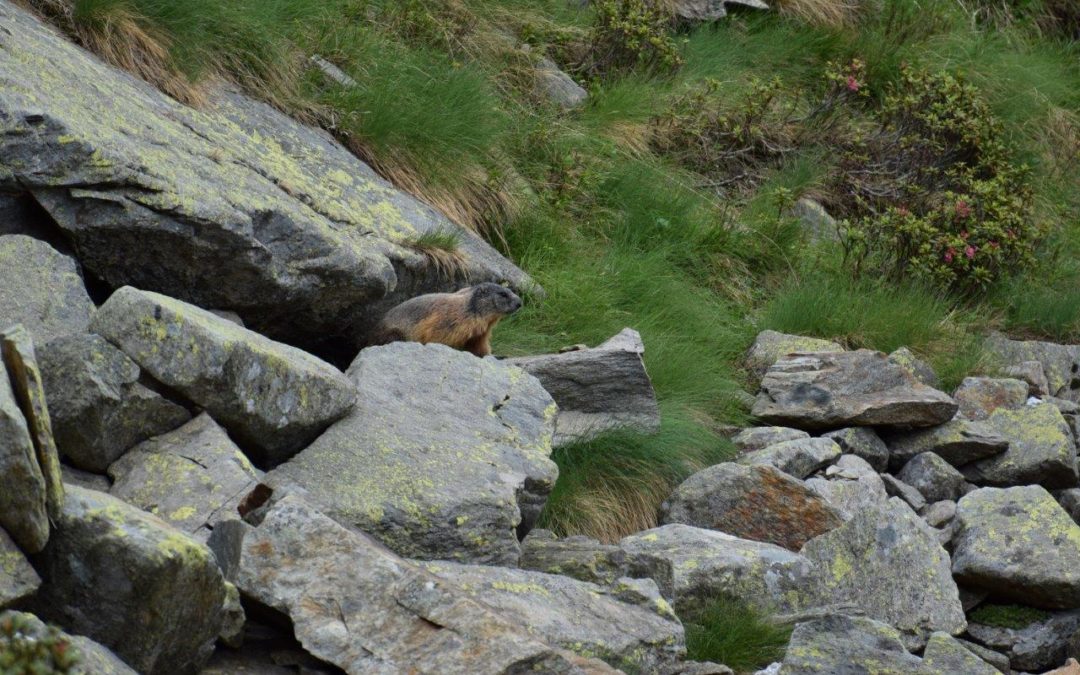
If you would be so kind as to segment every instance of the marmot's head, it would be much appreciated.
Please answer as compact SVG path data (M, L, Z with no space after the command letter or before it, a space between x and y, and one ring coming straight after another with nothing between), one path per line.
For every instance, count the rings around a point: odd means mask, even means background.
M483 316L500 315L510 315L520 309L523 303L519 297L511 290L497 284L488 282L472 287L468 308L472 314Z

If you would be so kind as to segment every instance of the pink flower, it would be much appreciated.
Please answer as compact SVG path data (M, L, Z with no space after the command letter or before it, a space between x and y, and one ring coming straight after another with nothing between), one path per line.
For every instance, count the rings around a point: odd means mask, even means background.
M946 252L944 256L944 261L947 263L951 263L953 260L956 252L953 248L949 248Z
M972 259L975 255L976 249L973 245L968 245L965 249L965 254L967 258Z
M958 200L955 206L955 210L957 217L962 218L966 218L970 216L972 211L970 207L965 200Z
M860 85L858 81L854 75L848 75L846 84L849 91L856 92L860 89Z

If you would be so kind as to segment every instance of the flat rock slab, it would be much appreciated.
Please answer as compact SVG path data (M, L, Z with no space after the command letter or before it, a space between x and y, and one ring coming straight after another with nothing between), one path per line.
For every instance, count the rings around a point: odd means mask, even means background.
M450 231L460 237L466 270L472 281L508 281L520 289L530 280L479 238L386 182L326 133L298 123L269 106L228 91L212 92L210 103L197 109L179 104L147 84L109 66L6 1L0 7L0 31L7 35L0 59L0 84L5 94L0 111L0 155L5 158L0 190L30 191L71 239L85 268L114 288L129 285L168 294L202 306L236 310L249 325L275 338L308 344L333 337L358 342L386 308L420 292L455 289L463 280L439 275L427 257L406 246L422 233Z
M894 498L881 507L864 511L840 527L811 540L802 550L802 554L816 566L821 576L822 604L839 601L852 602L870 617L887 623L900 631L905 645L914 648L922 647L931 633L939 630L955 635L964 630L966 622L957 587L951 574L949 557L941 547L933 530L905 505Z
M162 295L126 287L116 290L91 321L93 330L121 349L151 376L200 406L238 437L261 452L260 460L270 463L283 461L312 441L320 432L350 409L356 397L350 381L339 370L299 349L276 342L200 308Z
M961 419L954 419L939 426L923 429L887 434L884 439L888 447L889 465L892 470L897 471L910 459L925 452L933 452L954 467L960 467L975 461L1001 454L1008 449L1009 440L987 424Z
M115 480L109 492L128 503L156 515L180 530L204 538L219 519L228 515L231 505L233 518L239 518L234 506L257 484L260 474L221 428L207 414L203 414L176 430L141 443L110 466L109 475Z
M24 552L31 554L39 552L45 545L49 536L49 522L46 504L46 482L38 462L33 441L6 369L0 367L0 524Z
M1028 384L1020 380L1008 378L966 377L953 394L959 405L959 416L964 419L979 421L987 419L996 410L1002 408L1012 410L1022 408L1028 399Z
M627 556L618 546L603 543L589 537L579 535L559 539L551 531L535 529L522 541L519 568L564 576L601 585L609 585L628 575Z
M679 523L726 533L737 537L774 544L797 552L809 539L837 527L843 522L840 514L821 497L798 480L771 466L747 466L731 463L722 463L695 473L677 487L672 495L661 506L660 523Z
M633 576L642 576L654 579L666 597L673 598L676 609L680 613L694 610L720 595L766 612L795 611L802 608L816 594L816 582L811 563L804 557L775 545L742 539L719 532L678 524L669 524L624 538L619 545L628 555Z
M87 333L94 306L88 295L75 260L60 253L47 243L25 235L2 235L0 239L0 325L0 329L15 323L22 323L31 334L35 342L42 345L51 340L66 335ZM0 184L4 176L0 173Z
M751 374L758 378L762 377L770 367L778 361L782 356L803 352L843 352L844 348L835 342L811 337L787 334L771 330L765 330L758 334L748 352L746 358L747 367Z
M891 626L869 618L831 615L798 624L794 630L779 672L783 675L839 675L871 673L878 675L933 675L924 666L921 659L909 653L901 642L899 633Z
M71 635L49 627L36 616L27 612L8 611L0 613L0 625L12 625L17 631L22 641L26 643L36 642L51 637L67 644L70 650L77 654L77 661L74 669L66 672L71 672L75 675L138 675L131 668L106 647L80 635ZM5 638L0 634L0 653L5 652Z
M1009 598L1026 605L1050 609L1068 609L1080 607L1080 528L1045 489L1039 486L984 488L971 492L959 501L956 514L957 531L953 539L954 549L952 567L956 579L967 586L984 589L1000 597Z
M528 632L540 640L580 654L597 658L628 672L653 672L685 655L683 627L669 605L660 595L652 580L626 581L627 585L637 584L646 586L645 592L634 603L622 602L617 588L609 591L594 584L552 574L507 568L439 562L423 564L428 571L460 588L466 595L506 616L521 617Z
M44 583L33 604L40 616L105 645L141 673L163 675L196 673L210 656L221 625L225 590L222 576L209 549L159 519L106 494L68 485L65 508L44 551L35 560Z
M2 528L0 528L0 610L9 607L34 593L40 585L40 578L21 551Z
M1010 442L1007 452L964 466L962 471L966 478L974 483L999 486L1039 484L1049 489L1069 488L1077 485L1077 450L1068 424L1055 405L1048 403L1026 405L1016 410L1000 408L991 413L985 423Z
M768 371L762 381L760 393L752 411L753 415L764 422L812 430L824 430L852 426L925 427L943 423L952 418L958 405L950 396L917 381L909 372L889 361L884 354L868 350L837 353L805 353L782 356Z
M371 534L401 555L417 558L514 565L519 558L518 530L523 534L531 528L555 482L558 468L549 457L557 407L536 379L517 368L446 347L402 342L363 350L347 371L358 392L357 406L298 456L267 474L264 481L277 491L301 489L312 503L340 523Z
M730 439L740 452L747 453L762 449L782 442L796 440L807 439L811 437L806 431L784 427L769 426L771 427L752 427L743 429Z
M397 556L363 534L347 529L290 495L274 505L259 526L244 537L237 585L243 594L290 616L297 639L309 653L350 673L458 675L508 674L527 672L581 673L570 654L533 638L510 617L495 612L476 601L450 583ZM613 669L598 666L588 671L614 673Z
M830 439L837 443L845 454L852 454L865 460L876 471L885 471L889 464L890 456L890 450L882 439L873 429L865 427L849 427L821 434L825 438Z
M969 624L968 633L974 640L1007 656L1012 667L1022 671L1041 671L1061 664L1070 657L1080 655L1080 611L1055 612L1045 619L1036 621L1022 628L1008 628L976 623Z
M192 416L185 408L163 397L139 382L140 370L135 362L99 335L88 334L62 337L37 350L50 410L54 434L60 452L73 464L82 469L100 473L132 446L154 436L173 430L189 420Z
M644 345L637 331L627 328L608 341L592 349L582 349L555 354L507 359L507 363L518 366L538 379L559 406L554 443L556 447L578 441L586 440L606 431L622 428L645 433L656 433L660 427L660 415L654 389L643 362Z
M838 460L842 453L840 446L829 438L806 438L778 443L740 456L737 460L738 464L771 466L799 479L805 478Z

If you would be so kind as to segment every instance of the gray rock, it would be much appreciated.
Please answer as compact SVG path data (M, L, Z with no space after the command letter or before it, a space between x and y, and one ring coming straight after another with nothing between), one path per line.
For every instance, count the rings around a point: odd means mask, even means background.
M888 361L884 354L867 349L852 352L795 354L781 357L766 373L752 413L764 422L814 430L824 430L848 426L926 427L943 423L952 418L958 406L948 395L920 383L906 370Z
M619 543L628 556L632 575L655 579L665 597L673 598L676 610L680 613L692 611L716 596L724 596L762 611L794 611L802 608L816 596L816 581L811 564L805 557L774 545L741 539L719 532L678 524L670 524L629 536Z
M239 590L234 584L225 581L225 599L222 611L223 615L222 626L217 639L223 644L234 649L238 649L242 646L245 632L246 615L242 605Z
M838 460L842 453L839 445L827 438L809 438L799 440L787 441L771 445L761 450L754 451L738 457L737 463L747 465L764 465L771 466L800 479L806 477Z
M685 655L683 628L670 606L660 595L653 580L642 580L644 595L632 604L622 601L617 595L593 584L561 576L532 571L476 565L463 565L438 561L422 565L425 569L458 587L467 596L505 616L527 617L527 630L539 640L584 655L601 659L615 667L631 672L653 672Z
M922 510L926 505L926 501L920 492L913 487L889 474L880 474L887 494L892 497L897 497L901 499L911 507L911 509L917 512Z
M26 326L36 343L43 345L53 339L66 335L86 333L94 306L87 293L76 262L72 259L60 253L47 243L24 235L2 235L0 239L0 325L1 329L18 322ZM5 181L0 174L0 185Z
M841 448L844 453L856 455L867 461L876 471L881 472L885 471L889 464L890 452L885 443L874 430L866 427L850 427L821 434L824 438L828 438L836 442Z
M1008 628L977 623L969 623L968 632L971 637L987 647L1005 654L1012 668L1024 671L1041 671L1061 664L1071 657L1080 657L1080 611L1055 612L1043 620L1036 621L1022 628Z
M820 496L805 486L802 482L771 466L747 466L731 463L721 463L698 472L686 479L660 507L661 524L679 523L722 532L741 538L775 544L790 550L797 551L810 539L842 524L840 514Z
M888 495L881 477L875 472L865 460L854 455L843 455L837 463L825 471L838 470L829 478L814 477L805 481L806 487L819 494L839 512L844 521L849 520L862 511L882 504L887 501Z
M779 672L783 675L851 675L870 673L885 675L929 675L919 658L909 653L900 641L900 634L891 626L869 618L838 615L831 615L798 624L794 630Z
M46 482L38 462L32 438L25 419L16 399L9 375L5 369L0 368L0 528L5 529L18 546L27 553L37 553L44 547L49 537L49 521L46 506Z
M1065 345L1036 341L1016 341L997 334L989 336L984 345L990 353L996 355L1001 364L1007 367L1034 361L1040 362L1047 381L1049 394L1061 398L1076 401L1080 392L1080 345Z
M331 62L316 54L309 57L309 63L315 67L324 74L327 78L340 85L347 87L355 87L359 86L357 81Z
M110 466L109 473L113 480L110 494L159 517L182 531L204 539L216 522L231 513L236 519L236 505L258 482L260 474L242 452L207 414L203 414L176 430L141 443Z
M33 594L40 585L41 580L26 558L4 530L0 527L0 610L9 607Z
M537 64L535 70L536 83L540 92L561 109L570 110L584 105L588 98L588 92L583 88L549 59L541 58Z
M557 406L536 379L517 368L446 347L405 342L364 349L350 367L347 375L358 387L358 405L297 457L267 474L264 481L279 492L302 488L311 502L340 523L371 534L399 554L417 558L514 565L520 556L517 531L524 535L535 522L557 475L557 467L549 458Z
M954 635L962 632L966 624L957 586L952 577L948 556L938 543L935 532L905 505L895 498L881 507L864 511L840 527L809 541L800 553L816 565L821 577L822 605L837 598L852 602L864 610L869 617L886 622L900 631L906 646L920 648L933 631L943 631Z
M77 656L77 660L73 669L65 671L77 675L138 675L134 671L107 648L83 636L69 634L49 627L36 616L25 612L8 611L0 613L0 623L10 622L17 625L18 641L35 642L48 637L55 637L66 643ZM9 644L4 637L0 637L0 653L6 652L5 647Z
M36 560L44 583L33 604L41 618L58 623L107 646L139 672L154 675L197 673L210 655L221 626L225 591L223 579L208 549L157 518L108 495L68 485L65 508L44 551Z
M810 434L804 431L785 427L752 427L741 430L730 439L740 452L745 453L756 451L779 443L810 438Z
M944 525L951 521L955 517L957 505L956 501L948 500L942 500L929 505L922 511L921 515L928 525L936 528Z
M658 675L735 675L734 671L724 665L711 662L684 661L665 666L658 671Z
M1055 498L1062 507L1072 518L1075 522L1080 523L1080 488L1069 488L1071 489L1061 490L1054 493Z
M206 544L214 554L215 560L227 582L234 583L240 564L243 542L246 535L252 531L253 526L245 521L237 519L227 519L216 523L207 539Z
M683 19L695 21L713 21L727 16L727 4L735 5L765 10L769 9L768 5L761 0L677 0L671 4L674 14Z
M1001 454L1008 449L1009 440L985 423L959 419L955 419L938 426L924 429L887 434L885 439L890 455L890 470L897 471L911 458L926 452L933 452L954 467L960 467L971 462Z
M292 495L272 506L262 523L245 537L237 585L245 596L289 615L297 638L309 653L350 673L438 673L448 675L478 675L527 672L574 673L576 661L566 652L538 641L506 617L467 597L460 589L393 554L365 535L343 527ZM615 672L596 668L588 672Z
M817 338L786 334L771 330L766 330L759 333L749 350L746 357L747 368L754 377L759 378L784 355L804 352L844 352L843 347L837 343Z
M1080 568L1075 564L1080 558L1080 528L1044 488L1037 486L1007 488L983 488L968 494L959 501L956 518L958 530L954 538L953 573L960 583L989 591L999 597L1010 598L1027 605L1049 609L1068 609L1080 607Z
M808 235L811 241L838 241L838 235L836 221L826 210L823 205L812 199L805 197L800 197L791 208L791 215L798 220L802 230Z
M965 419L976 421L986 420L997 409L1017 410L1023 407L1028 397L1028 384L1020 380L1006 378L966 377L955 392L954 397L959 405L959 416Z
M934 632L927 643L923 658L923 664L927 671L941 675L998 675L998 670L993 666L977 656L957 640L947 633L941 632Z
M572 536L560 539L548 530L533 530L521 543L520 568L564 576L601 585L609 585L628 574L626 554L617 546L606 544L585 536Z
M316 437L326 426L346 413L355 402L355 393L349 380L335 368L298 349L275 342L192 305L161 295L127 287L117 290L93 317L92 329L117 346L156 379L202 407L241 440L259 450L267 462L278 462L288 458Z
M93 473L74 468L62 463L61 468L61 473L63 482L72 484L77 486L102 492L108 492L112 483L107 476Z
M507 363L517 366L537 378L559 407L554 443L556 447L577 441L586 440L606 431L625 428L644 433L655 433L660 428L660 415L654 389L643 362L644 346L637 331L627 328L608 341L592 349L582 349L555 354L507 359Z
M973 642L959 638L953 638L959 643L982 660L994 667L997 671L1006 675L1012 675L1009 657L994 650ZM972 624L968 624L970 629Z
M962 467L963 475L973 483L1004 486L1013 485L1039 484L1049 489L1076 487L1078 480L1076 447L1067 423L1055 406L1045 402L1014 410L997 408L985 422L1009 441L1009 448L1005 453Z
M185 408L166 399L139 382L140 369L135 362L98 335L87 334L63 337L52 341L38 352L57 444L62 454L77 467L96 472L104 472L112 462L137 443L180 426L192 417Z
M0 69L6 95L0 113L12 129L0 139L0 154L5 160L0 189L30 190L71 239L85 268L114 288L126 285L162 292L201 306L237 310L250 326L274 338L309 345L335 339L359 346L386 309L416 294L466 285L460 275L446 278L427 257L407 245L422 233L450 231L458 235L466 273L473 283L509 281L519 290L532 282L477 235L459 227L433 209L393 187L323 131L301 125L271 107L226 90L211 91L208 104L195 109L179 104L150 86L108 66L7 2L0 16L6 43Z
M1004 374L1011 378L1018 379L1027 382L1029 389L1029 395L1041 397L1050 395L1049 386L1044 369L1041 362L1032 360L1009 366L1004 369Z
M888 355L889 361L901 367L913 375L915 379L923 384L935 388L939 387L940 381L936 373L930 365L917 357L906 347L901 347Z
M4 331L0 336L0 348L15 396L21 407L34 447L36 460L45 483L47 512L51 520L57 519L63 507L64 495L59 456L52 432L50 415L40 369L37 362L32 337L23 325L19 324Z
M925 452L909 460L897 475L898 479L918 490L928 502L936 502L946 500L957 500L961 495L961 488L964 482L964 476L946 461L932 452Z

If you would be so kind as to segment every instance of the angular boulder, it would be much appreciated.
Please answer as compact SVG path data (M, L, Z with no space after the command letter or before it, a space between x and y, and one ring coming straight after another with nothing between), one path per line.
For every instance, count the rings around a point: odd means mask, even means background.
M906 347L901 347L888 355L889 361L903 368L913 375L915 379L924 384L931 387L938 388L940 381L934 369L927 363L916 356L911 350Z
M685 655L683 628L669 604L661 597L653 580L626 581L627 586L644 585L646 590L631 603L615 589L608 591L594 584L552 574L507 568L439 562L423 564L426 570L458 587L465 595L505 616L527 617L525 624L529 632L541 641L599 659L628 672L653 672Z
M27 612L7 611L0 613L0 654L29 651L33 646L47 640L66 645L65 654L74 655L74 666L59 672L92 675L138 675L132 669L107 648L85 637L78 635L70 635L53 627L48 626L36 616ZM10 651L6 648L21 641L22 645Z
M1025 361L1005 368L1003 373L1010 377L1024 381L1029 385L1029 395L1039 397L1050 396L1048 381L1042 364L1038 361Z
M759 333L749 350L746 357L747 368L754 377L761 378L769 368L783 356L800 352L843 352L844 348L837 343L817 338L786 334L771 330L766 330Z
M209 415L204 413L180 428L137 445L109 467L109 474L114 481L109 491L111 495L157 516L179 529L200 539L204 539L217 521L228 514L231 506L232 518L237 518L236 505L255 487L260 475L243 453Z
M37 344L42 345L53 339L66 335L87 333L94 306L88 295L77 265L73 259L60 253L47 243L25 235L2 235L0 241L0 330L14 323L24 324ZM0 173L0 185L5 181Z
M779 672L783 675L839 675L871 673L885 675L933 675L926 671L921 660L907 651L900 640L900 634L891 626L869 618L840 615L826 615L797 625L793 632Z
M916 512L921 511L926 505L926 501L920 492L913 487L893 476L889 474L880 474L881 478L887 494L892 497L897 497L906 503Z
M944 393L918 382L909 372L890 362L884 354L868 350L859 350L854 352L793 354L781 357L768 371L762 381L761 390L752 412L755 417L765 422L811 430L825 430L849 426L926 427L943 423L952 418L958 408L956 402Z
M885 471L888 466L890 458L890 450L878 434L872 429L865 427L850 427L825 433L822 437L831 439L839 445L844 453L855 455L865 460L877 471Z
M738 457L737 463L747 465L762 465L771 466L799 479L806 477L836 461L842 454L840 446L830 439L824 438L807 438L798 440L787 441L768 446L763 449L751 452Z
M810 562L801 555L771 544L741 539L719 532L678 524L669 524L624 538L619 545L627 554L632 576L642 576L654 579L666 597L672 598L676 609L680 613L691 611L718 597L726 597L765 612L800 610L816 596L816 579Z
M369 533L401 555L418 558L515 565L519 556L518 535L530 530L555 482L557 467L549 457L557 407L536 379L514 367L443 346L402 342L363 350L347 371L358 392L357 407L300 454L264 476L265 483L279 492L301 489L315 506L342 524Z
M1047 382L1049 395L1075 401L1080 399L1080 345L1068 345L1037 341L1024 341L1012 340L1000 334L993 334L985 341L984 346L1005 368L1033 361L1040 363Z
M40 578L21 551L2 528L0 528L0 610L9 607L34 593L40 585Z
M949 634L942 632L935 632L928 640L923 656L923 663L929 673L937 673L941 675L946 675L954 673L968 675L998 675L999 671L993 666L977 656Z
M941 547L933 530L904 504L893 498L881 507L864 511L840 527L809 541L800 553L816 566L821 578L822 604L839 599L854 603L870 617L887 623L900 631L904 644L912 648L922 647L931 633L941 630L955 636L965 629L966 622L957 587L951 574L949 557Z
M44 551L34 560L44 582L34 601L35 611L44 619L58 623L107 646L139 672L154 675L197 673L210 655L221 626L225 591L223 579L210 550L157 518L106 494L68 485L64 510Z
M627 556L618 546L603 543L586 536L572 536L559 539L551 531L535 529L522 541L519 568L564 576L601 585L609 585L628 575Z
M49 537L49 519L47 509L47 491L46 482L38 461L32 437L11 385L11 379L5 369L0 366L0 528L4 528L22 550L31 554L39 552L45 545Z
M906 463L897 475L898 479L918 490L927 502L935 502L959 499L965 480L963 475L947 462L933 452L926 452L916 456Z
M999 486L1039 484L1049 489L1068 488L1076 486L1078 482L1076 446L1068 425L1056 406L1049 403L1040 403L1015 409L996 409L987 419L985 423L1010 442L1008 450L1004 453L962 467L962 472L967 479L978 484Z
M774 544L796 552L810 539L842 524L841 515L822 498L798 480L771 466L747 466L731 463L722 463L695 473L676 488L673 494L661 505L660 520L661 524L678 523L722 532L741 538Z
M550 101L563 110L570 110L581 106L588 100L588 92L557 66L554 62L547 58L540 58L536 65L534 72L537 89Z
M628 327L596 348L580 349L554 354L507 359L507 363L517 366L537 378L559 406L554 443L556 447L577 441L586 440L606 431L623 428L645 433L656 433L660 426L660 415L654 389L643 362L644 345L638 332Z
M975 622L969 624L968 634L983 645L1005 655L1013 668L1022 671L1042 671L1060 664L1070 657L1080 657L1080 611L1056 612L1022 627L1006 627L983 624Z
M805 486L826 500L840 515L843 520L849 520L862 511L883 504L889 498L881 478L866 461L855 455L843 455L831 469L838 469L835 473L827 478L815 477L805 480Z
M958 503L956 518L957 530L953 539L952 571L957 580L967 586L984 589L999 597L1009 598L1026 605L1048 609L1072 609L1080 606L1080 528L1041 485L1005 488L982 488L965 495Z
M209 93L207 105L194 109L178 103L150 86L108 66L6 1L0 11L0 31L7 35L0 59L0 76L5 93L0 112L8 132L0 136L0 155L5 158L0 190L30 191L71 239L85 268L114 288L129 285L168 294L201 306L236 310L250 326L274 338L309 345L337 340L358 346L387 308L421 292L455 289L465 281L507 281L519 288L531 284L527 277L480 238L389 184L324 132L298 123L269 106L224 89ZM408 246L421 234L448 231L458 235L465 268L463 276L442 276L428 257Z
M560 673L578 672L572 656L529 635L520 624L527 623L527 617L509 617L495 612L471 598L454 585L393 554L366 535L345 528L294 496L288 496L273 505L260 525L244 537L236 584L245 596L286 614L291 620L296 637L309 653L350 673L438 673L448 675L512 674L530 671ZM610 669L593 669L588 672L615 672Z
M162 295L126 287L117 290L93 317L92 329L122 350L151 376L200 406L245 443L249 443L263 455L257 459L270 463L283 461L312 441L320 432L350 409L356 397L350 381L339 370L299 349L273 341L197 307Z
M986 420L996 409L1016 410L1023 407L1028 398L1028 384L1020 380L1007 378L966 377L953 394L959 405L959 417L974 421Z
M746 453L763 449L769 446L788 441L807 439L811 437L806 431L784 427L750 427L740 431L730 439L739 451Z
M1009 440L984 422L974 422L958 418L931 428L887 434L885 438L889 455L889 466L893 471L898 470L914 456L927 452L933 452L954 467L960 467L975 461L1000 454L1009 448Z
M140 370L137 364L99 335L88 334L63 337L52 341L38 352L56 440L60 452L73 464L88 471L104 472L112 462L137 443L179 427L192 417L185 408L168 400L139 382Z

